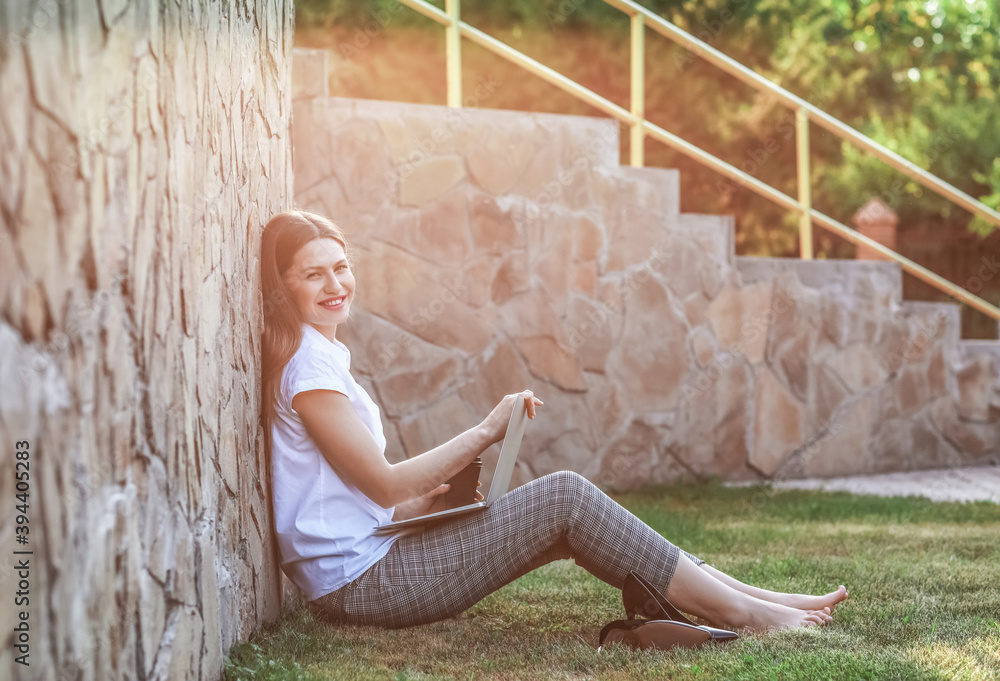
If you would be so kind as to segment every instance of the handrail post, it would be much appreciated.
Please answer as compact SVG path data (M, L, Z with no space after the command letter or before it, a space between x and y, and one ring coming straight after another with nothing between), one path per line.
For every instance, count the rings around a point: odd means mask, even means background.
M631 45L630 64L631 80L630 85L631 113L635 118L631 125L630 132L630 165L634 167L642 167L644 163L644 145L645 131L643 126L644 110L644 17L638 13L631 16L630 20L631 28Z
M449 24L445 27L446 37L446 66L447 88L447 106L458 108L462 106L462 80L461 57L460 8L460 0L446 0L445 8L450 20Z
M809 143L809 124L808 111L803 107L796 109L796 138L798 195L800 207L799 229L800 258L806 260L813 259L811 212L810 164Z

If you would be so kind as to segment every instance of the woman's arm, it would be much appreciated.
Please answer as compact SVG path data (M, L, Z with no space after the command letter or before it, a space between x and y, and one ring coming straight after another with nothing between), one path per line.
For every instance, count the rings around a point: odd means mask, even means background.
M503 438L515 395L507 395L480 424L460 434L451 440L425 453L395 464L389 464L381 452L375 440L345 395L331 390L315 390L298 393L293 399L292 406L300 416L309 434L332 467L346 480L383 508L389 508L408 500L428 494L471 462L491 445ZM541 403L526 391L529 417L534 417L534 406Z
M392 521L399 521L447 509L443 495L449 491L450 485L442 484L428 494L399 503L395 507ZM482 486L481 480L477 485L477 489L475 493L475 501L483 501L484 497L478 488Z
M395 522L409 519L419 515L423 515L430 511L423 512L419 507L423 505L423 501L426 497L420 497L399 503L394 506L394 513L391 519Z

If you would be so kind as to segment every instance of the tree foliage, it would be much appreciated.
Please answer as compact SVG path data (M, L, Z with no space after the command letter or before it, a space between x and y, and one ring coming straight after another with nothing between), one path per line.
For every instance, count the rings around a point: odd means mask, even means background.
M996 6L985 0L889 0L885 2L744 0L709 2L695 3L654 2L661 14L728 54L903 156L993 207L1000 207L1000 58L997 34L999 17ZM901 225L934 224L946 229L961 225L986 235L994 227L960 209L847 142L842 142L812 125L813 203L843 221L871 195L878 195L900 215ZM752 149L767 139L767 131L753 125L784 105L756 95L752 106L718 110L714 127L728 148ZM771 166L758 175L794 195L795 182ZM714 77L703 71L698 76Z

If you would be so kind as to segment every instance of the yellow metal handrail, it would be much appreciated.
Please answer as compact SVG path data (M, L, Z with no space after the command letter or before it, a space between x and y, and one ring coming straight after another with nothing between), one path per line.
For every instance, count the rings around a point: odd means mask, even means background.
M929 270L836 220L812 208L809 175L809 122L813 121L831 132L863 149L926 187L999 227L1000 214L965 193L748 68L631 0L601 0L630 16L631 98L629 111L461 20L458 0L446 0L445 12L423 0L399 0L404 4L446 27L446 50L449 106L461 107L461 75L460 38L464 37L554 85L573 96L630 126L630 165L643 166L643 139L648 136L667 145L782 207L799 214L800 255L804 259L812 259L811 225L813 221L854 244L867 246L900 265L907 272L994 319L1000 320L1000 309ZM644 102L644 32L646 25L756 89L771 94L796 112L796 129L798 201L784 193L645 119Z

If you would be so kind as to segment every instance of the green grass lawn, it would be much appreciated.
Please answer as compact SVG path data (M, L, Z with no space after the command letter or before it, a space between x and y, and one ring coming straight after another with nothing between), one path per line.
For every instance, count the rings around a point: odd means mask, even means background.
M620 593L567 560L552 563L525 576L478 603L456 619L400 630L326 625L302 609L292 611L231 652L224 679L266 681L333 679L990 679L1000 678L1000 506L986 503L946 504L911 498L878 498L806 491L774 491L766 487L732 489L710 484L649 489L613 497L666 537L742 581L776 590L822 594L846 583L852 596L836 609L834 624L821 628L742 637L730 645L672 652L596 649L598 632L605 622L624 617Z

